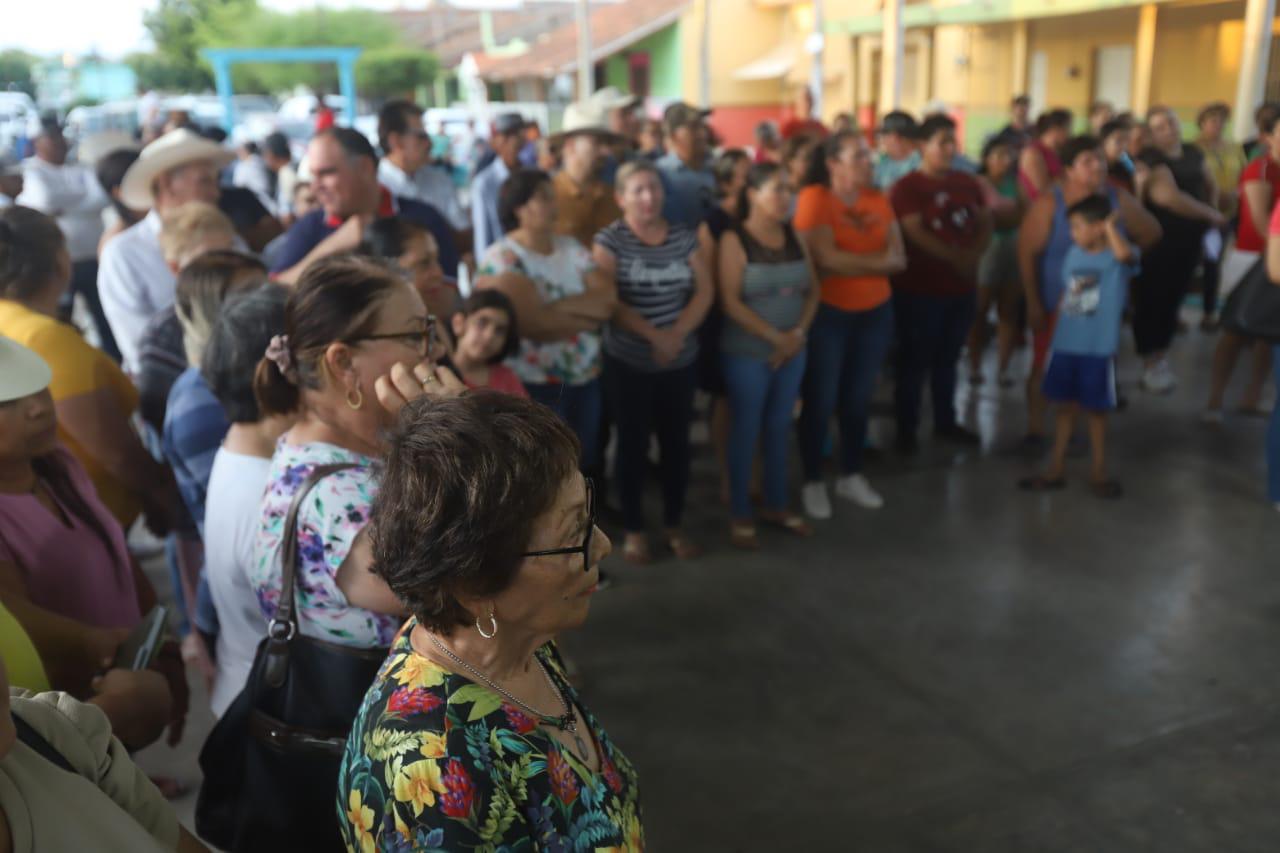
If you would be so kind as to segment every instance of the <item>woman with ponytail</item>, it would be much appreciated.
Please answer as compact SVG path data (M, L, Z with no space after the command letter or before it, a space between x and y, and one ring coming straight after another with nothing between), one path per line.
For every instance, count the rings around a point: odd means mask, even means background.
M306 635L338 644L369 648L388 646L403 620L403 609L386 586L370 574L365 529L376 488L374 464L382 449L382 432L390 425L400 405L437 387L457 392L463 387L453 374L429 361L442 353L429 351L428 315L419 294L397 271L376 261L351 255L324 258L307 268L285 304L283 333L272 337L253 376L260 418L293 417L297 420L278 443L269 468L260 524L249 574L265 619L274 618L282 584L281 552L284 522L294 495L316 467L335 463L353 466L320 479L302 504L297 518L299 553L297 600L299 629Z
M893 334L893 313L888 275L906 268L903 239L887 196L875 188L873 156L863 136L851 131L835 134L812 152L808 174L798 199L794 225L812 256L820 280L821 301L808 344L808 367L804 385L800 438L805 480L803 499L806 512L814 519L831 518L832 510L823 476L822 463L831 418L839 401L840 463L836 494L866 509L878 509L884 502L860 473L872 395Z

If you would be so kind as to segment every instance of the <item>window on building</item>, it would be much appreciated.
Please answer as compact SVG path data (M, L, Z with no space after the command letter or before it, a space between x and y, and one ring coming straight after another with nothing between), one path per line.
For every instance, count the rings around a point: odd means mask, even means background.
M647 98L650 94L651 81L650 72L650 54L646 52L636 52L628 55L628 70L629 90L632 95L641 98Z

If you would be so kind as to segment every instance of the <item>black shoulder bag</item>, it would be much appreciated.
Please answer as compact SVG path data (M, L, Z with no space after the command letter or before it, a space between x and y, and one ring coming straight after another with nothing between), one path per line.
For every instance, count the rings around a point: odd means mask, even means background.
M1221 323L1224 328L1241 335L1259 339L1272 344L1280 344L1280 286L1271 281L1266 268L1266 250L1244 275L1238 285L1231 293L1222 309Z
M338 773L346 739L364 697L389 650L350 647L305 636L298 631L295 590L298 567L298 516L302 501L320 479L354 465L336 464L315 467L294 497L284 523L285 534L281 552L282 588L277 611L258 649L245 687L215 726L202 749L198 760L204 775L195 814L197 832L209 842L232 853L287 850L344 851L337 820L336 801Z

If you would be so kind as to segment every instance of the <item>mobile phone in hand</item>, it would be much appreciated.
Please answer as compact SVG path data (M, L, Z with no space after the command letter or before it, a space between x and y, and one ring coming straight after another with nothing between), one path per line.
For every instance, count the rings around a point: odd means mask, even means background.
M163 643L169 610L165 606L156 605L140 622L118 648L113 664L114 668L136 671L149 668Z

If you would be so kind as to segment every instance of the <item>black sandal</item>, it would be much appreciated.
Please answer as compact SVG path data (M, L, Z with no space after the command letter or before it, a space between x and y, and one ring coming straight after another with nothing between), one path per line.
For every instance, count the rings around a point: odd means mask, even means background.
M1049 479L1042 475L1035 475L1033 476L1021 479L1018 483L1018 487L1024 491L1039 492L1045 492L1061 490L1066 487L1066 482L1065 478L1061 477L1054 479Z
M1095 482L1091 484L1091 489L1094 495L1101 499L1116 499L1123 496L1123 489L1120 483L1115 480L1105 480Z

